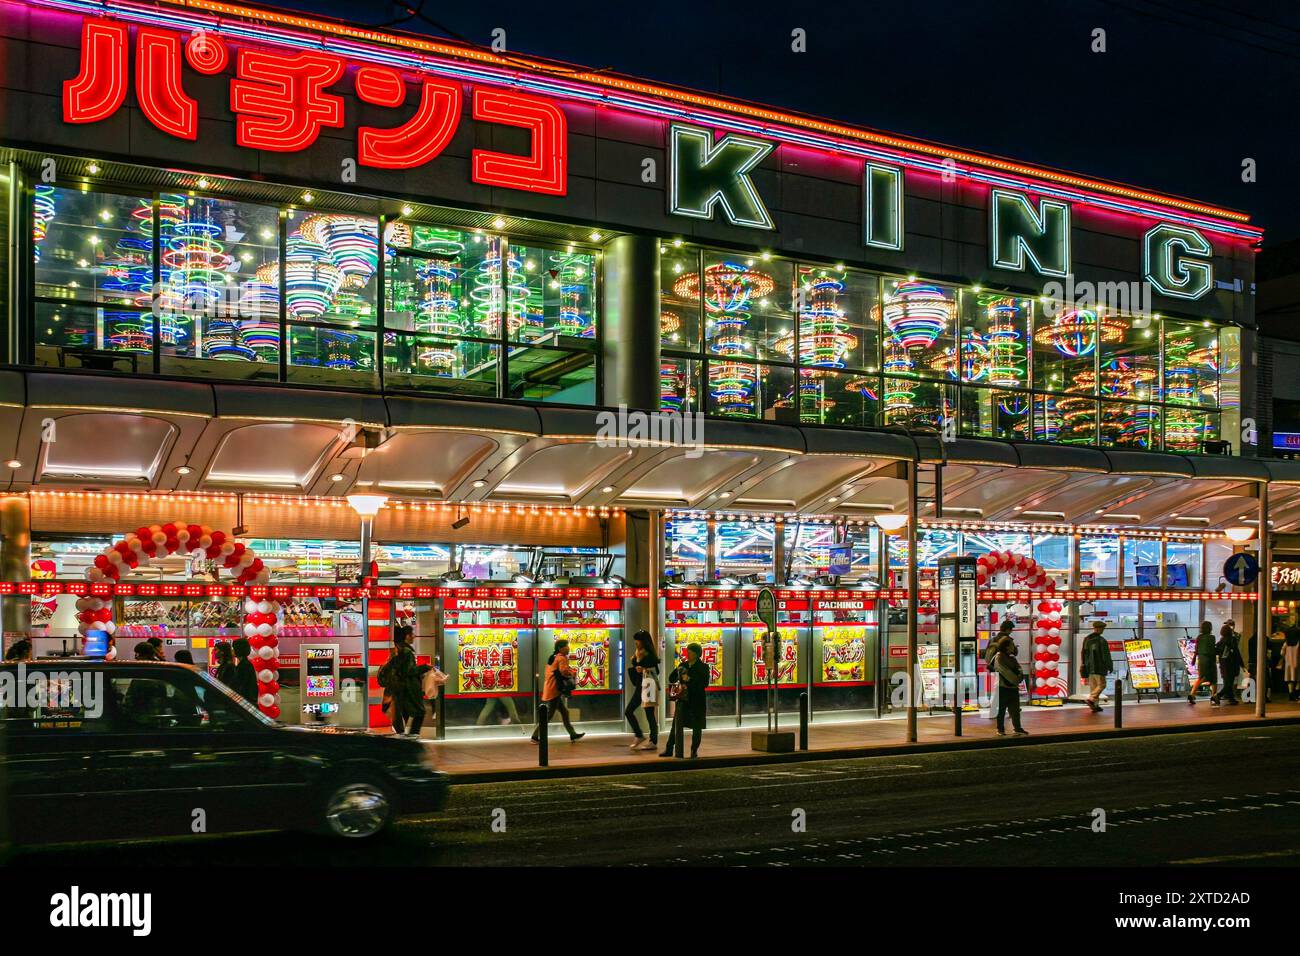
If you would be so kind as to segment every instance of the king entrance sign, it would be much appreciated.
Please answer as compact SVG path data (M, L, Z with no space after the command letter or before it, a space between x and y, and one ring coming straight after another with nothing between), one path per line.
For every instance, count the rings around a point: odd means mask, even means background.
M1224 562L1223 577L1231 584L1235 586L1249 586L1257 580L1259 572L1258 560L1251 553L1242 552L1233 555Z

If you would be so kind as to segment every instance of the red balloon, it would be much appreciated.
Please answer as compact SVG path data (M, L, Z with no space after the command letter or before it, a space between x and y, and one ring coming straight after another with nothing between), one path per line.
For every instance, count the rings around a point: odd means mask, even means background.
M220 547L214 544L205 549L205 554L208 559L216 559L220 554Z
M196 541L202 536L202 529L200 525L194 524L188 525L186 530L189 532L189 536L191 540Z
M280 684L276 681L272 681L264 684L259 683L259 690L264 693L278 694L280 690Z
M168 553L174 553L179 548L180 544L179 540L174 537L168 537L165 542L165 546Z
M249 569L256 574L262 570L264 566L263 561L259 558L255 558L253 562L249 565ZM268 623L272 623L269 620Z
M135 532L136 536L143 541L152 538L152 531L147 527L142 526L137 528Z
M116 566L111 565L104 570L105 575L114 579L120 579L120 572Z
M221 531L214 531L211 536L212 543L218 547L226 541L226 534Z
M281 712L279 707L276 705L272 705L269 707L262 708L263 713L273 720L279 717Z

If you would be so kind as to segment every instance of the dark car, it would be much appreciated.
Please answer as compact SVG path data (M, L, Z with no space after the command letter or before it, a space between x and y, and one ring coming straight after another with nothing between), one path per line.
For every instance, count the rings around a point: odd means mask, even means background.
M449 795L448 776L432 768L432 747L414 739L383 737L341 728L288 726L272 721L209 675L176 664L72 659L51 659L0 665L0 782L7 800L9 837L15 844L115 839L270 829L312 828L343 837L370 837L381 831L398 815L441 810Z

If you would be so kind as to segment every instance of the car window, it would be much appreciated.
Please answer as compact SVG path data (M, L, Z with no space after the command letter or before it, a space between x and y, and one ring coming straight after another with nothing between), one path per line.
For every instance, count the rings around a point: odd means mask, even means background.
M162 676L112 677L111 686L115 704L114 729L120 731L158 731L200 729L208 725L208 714L192 691Z
M193 689L202 710L206 711L208 718L208 726L215 730L241 730L248 729L250 722L244 709L214 685L199 682L195 684Z
M91 670L44 668L0 668L0 730L16 736L41 736L74 735L105 731L108 724L108 698L105 678L102 672Z

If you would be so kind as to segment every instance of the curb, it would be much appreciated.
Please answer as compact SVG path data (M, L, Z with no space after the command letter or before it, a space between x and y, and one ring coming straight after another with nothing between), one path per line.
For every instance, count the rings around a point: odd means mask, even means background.
M1107 739L1168 735L1193 732L1257 728L1264 726L1300 725L1300 716L1266 717L1261 720L1204 721L1193 724L1179 724L1129 728L1049 733L1018 738L955 739L930 743L876 745L804 751L783 754L747 753L690 759L658 758L658 762L624 761L616 763L574 764L552 767L535 767L490 771L448 771L453 786L460 785L575 777L624 775L673 771L684 771L830 760L946 752L954 752Z

